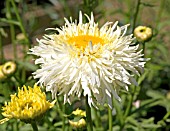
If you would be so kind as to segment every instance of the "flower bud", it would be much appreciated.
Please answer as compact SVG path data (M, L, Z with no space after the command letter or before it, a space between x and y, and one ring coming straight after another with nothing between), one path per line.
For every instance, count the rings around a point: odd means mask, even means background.
M19 40L24 40L25 39L25 35L23 33L19 33L18 35L17 33L16 39Z
M137 27L136 27L134 31L134 35L139 42L145 42L149 41L152 37L152 29L148 27L144 26L139 26Z
M10 61L8 62L7 62L3 65L2 70L3 74L7 76L9 76L15 73L16 69L16 64L14 62Z

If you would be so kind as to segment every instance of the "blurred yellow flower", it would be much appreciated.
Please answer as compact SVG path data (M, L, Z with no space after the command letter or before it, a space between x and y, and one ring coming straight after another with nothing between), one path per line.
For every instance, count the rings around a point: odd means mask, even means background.
M134 31L134 35L138 41L143 42L145 42L151 39L152 35L152 29L148 27L144 26L140 26L136 27Z
M19 40L24 40L25 39L25 35L23 33L19 33L18 35L17 33L16 39Z
M10 119L14 118L19 119L25 122L31 122L31 120L35 120L41 117L46 111L54 106L55 101L54 100L51 104L49 101L46 101L46 97L45 93L41 92L40 87L35 84L34 87L34 88L28 86L28 88L25 86L24 86L20 89L19 87L18 90L18 94L11 95L11 102L5 102L5 106L1 108L4 112L3 111L2 115L7 118L0 120L0 124L1 124L9 120Z
M86 117L86 112L82 110L78 109L80 108L77 109L71 113L77 116L82 116Z
M69 123L72 127L77 128L83 128L86 124L86 122L83 118L81 119L80 120L76 122L69 120Z
M8 76L14 74L16 70L16 64L14 62L10 61L6 62L2 67L2 71L4 75Z

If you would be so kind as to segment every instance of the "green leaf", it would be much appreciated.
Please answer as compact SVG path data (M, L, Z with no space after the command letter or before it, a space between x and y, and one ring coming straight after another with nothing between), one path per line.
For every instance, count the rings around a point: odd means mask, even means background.
M137 126L140 124L136 121L138 120L136 120L132 117L127 117L126 122L128 122L136 126Z
M54 127L62 126L63 124L63 122L61 121L57 122L54 124Z
M154 128L158 128L162 126L159 125L153 124L148 123L148 124L143 123L140 125L144 128L152 128L150 129Z
M5 36L3 37L8 37L8 35L4 30L3 28L0 28L0 35Z
M33 64L31 64L31 63L26 61L22 61L18 60L17 62L20 66L25 68L26 69L30 71L35 71L37 68L37 66Z
M149 96L155 99L164 99L165 97L165 95L161 92L153 90L148 90L146 94L148 95L146 96Z
M149 72L149 70L145 70L144 74L141 75L138 80L138 84L139 86L146 77Z
M158 105L162 103L162 100L156 99L151 99L147 100L141 101L141 106L138 108L132 111L131 114L133 114L137 112L138 112L149 109L150 108L154 106Z
M0 96L0 103L4 103L4 102L6 99L4 97Z
M148 123L146 124L150 123L154 123L154 117L152 117L148 119L141 119L143 123Z

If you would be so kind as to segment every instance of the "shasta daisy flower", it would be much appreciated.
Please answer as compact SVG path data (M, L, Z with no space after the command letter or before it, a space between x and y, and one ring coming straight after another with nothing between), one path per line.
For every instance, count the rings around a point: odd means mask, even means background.
M19 119L25 122L31 122L31 120L34 120L42 116L46 111L54 106L55 101L54 101L51 103L46 100L46 96L45 93L41 92L40 87L36 85L34 85L34 88L24 86L20 89L19 87L18 90L18 94L11 95L11 102L5 102L5 106L1 108L4 112L3 111L2 115L7 118L0 120L0 124L1 124L7 121L12 118Z
M88 23L83 23L82 13L80 11L79 17L79 21L73 22L71 17L70 19L70 23L68 19L65 19L65 25L60 28L52 29L57 31L57 34L45 35L43 39L38 40L39 45L34 47L35 48L30 49L30 53L39 57L39 58L35 60L35 64L40 64L40 68L34 74L34 78L39 78L39 83L46 86L46 90L52 92L52 97L54 97L58 94L64 94L64 102L71 102L76 95L79 99L81 95L88 96L88 102L91 107L91 105L95 106L99 104L107 103L112 108L112 96L119 100L118 92L120 88L128 90L128 85L133 84L137 84L133 77L133 73L139 75L139 72L142 71L145 63L145 59L140 57L142 57L141 51L137 51L138 46L131 46L134 44L132 42L134 39L132 35L125 35L128 25L123 26L119 27L116 21L112 26L112 22L108 22L99 29L98 23L95 23L93 13L90 18L86 15L89 21Z

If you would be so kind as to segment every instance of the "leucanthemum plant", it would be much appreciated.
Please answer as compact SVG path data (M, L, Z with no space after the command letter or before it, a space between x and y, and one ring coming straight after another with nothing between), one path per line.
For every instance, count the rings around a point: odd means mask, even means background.
M94 22L94 17L92 13L90 17L85 15L90 22L83 23L83 17L80 11L78 21L73 22L71 17L69 22L69 20L65 18L65 25L60 28L47 29L50 30L56 30L57 33L49 35L44 35L43 39L37 40L39 44L30 50L30 53L39 57L35 60L35 64L39 64L40 68L34 74L34 78L39 78L39 84L46 86L46 91L51 91L53 99L57 95L64 94L64 103L70 103L75 99L72 99L76 97L80 98L82 94L84 96L88 96L88 104L96 107L105 103L112 107L112 96L119 100L121 100L118 94L120 88L127 90L129 85L133 84L138 85L134 78L134 74L140 75L140 72L143 72L144 65L146 61L143 57L142 59L143 54L138 49L138 45L133 46L133 42L134 38L132 34L128 35L125 35L127 30L128 25L118 26L118 22L113 23L111 22L107 22L100 28L97 23Z

